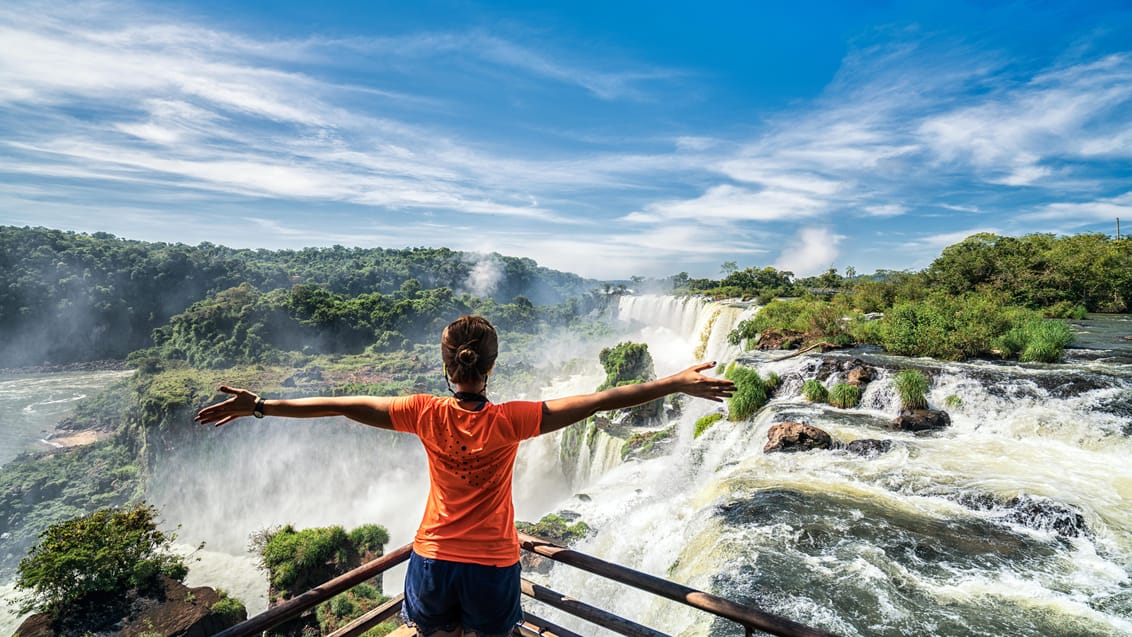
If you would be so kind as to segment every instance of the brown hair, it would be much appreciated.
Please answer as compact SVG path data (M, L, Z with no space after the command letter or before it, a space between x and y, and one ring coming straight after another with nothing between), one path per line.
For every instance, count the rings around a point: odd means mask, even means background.
M498 337L494 328L487 320L480 316L464 315L448 325L442 333L441 344L442 356L447 375L454 383L473 383L485 379L492 369L498 353Z

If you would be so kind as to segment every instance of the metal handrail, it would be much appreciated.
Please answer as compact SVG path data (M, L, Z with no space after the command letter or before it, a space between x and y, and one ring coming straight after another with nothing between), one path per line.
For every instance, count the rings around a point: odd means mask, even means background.
M548 558L586 571L687 605L736 622L748 629L756 629L781 637L837 637L832 633L810 627L786 618L762 611L661 578L641 572L557 545L537 537L520 532L519 536L521 548Z
M756 629L780 637L838 637L833 634L658 577L641 572L554 544L543 539L519 532L520 547L527 551L735 622L745 627L748 636ZM405 545L385 555L286 601L237 625L218 633L213 637L250 637L258 635L407 560L411 551L411 545ZM663 633L571 598L524 579L520 581L522 592L529 597L621 634L640 637L663 637ZM401 608L404 596L398 596L334 632L331 637L348 637L360 634L370 627L395 615ZM515 629L514 635L542 635L548 637L578 637L576 633L539 618L531 613L525 613L526 621Z
M243 622L218 633L213 637L252 637L299 615L303 612L399 564L408 560L411 550L411 545L405 545L366 564L320 585L302 594L285 601L270 609Z

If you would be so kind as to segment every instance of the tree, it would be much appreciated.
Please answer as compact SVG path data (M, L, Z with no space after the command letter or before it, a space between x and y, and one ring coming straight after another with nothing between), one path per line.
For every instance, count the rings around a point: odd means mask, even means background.
M730 275L738 270L738 264L734 261L726 261L721 264L721 272L725 278Z
M30 592L17 602L20 613L36 611L59 617L71 605L102 596L109 600L122 599L126 591L133 589L148 589L156 584L162 574L181 581L189 572L181 558L171 552L171 544L175 537L158 530L156 523L157 511L143 502L128 509L106 508L53 525L41 533L39 542L19 564L16 587Z

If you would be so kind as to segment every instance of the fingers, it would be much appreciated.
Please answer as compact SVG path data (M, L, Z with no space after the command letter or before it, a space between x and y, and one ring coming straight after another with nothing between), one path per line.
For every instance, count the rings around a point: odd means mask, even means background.
M233 395L236 395L245 390L236 389L226 385L221 385L218 390L222 392Z
M703 362L693 366L691 369L696 372L702 372L709 369L716 367L717 363L714 361L710 362Z

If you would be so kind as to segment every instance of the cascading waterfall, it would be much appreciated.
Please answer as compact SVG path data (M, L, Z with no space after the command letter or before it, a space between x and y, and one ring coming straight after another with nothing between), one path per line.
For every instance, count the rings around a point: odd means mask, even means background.
M809 403L800 396L801 382L818 374L822 358L816 355L782 360L756 353L743 356L747 363L782 376L785 382L772 402L749 422L721 422L695 441L690 432L696 418L715 406L696 405L677 420L678 441L664 457L629 462L608 470L597 482L580 487L590 498L572 498L559 506L579 514L596 532L574 548L846 635L1070 635L1132 635L1132 469L1132 368L1107 352L1059 365L944 363L861 351L852 353L880 371L864 393L861 407L845 410ZM557 566L547 585L674 635L741 635L737 626L596 579L575 569ZM926 436L887 429L900 406L890 378L898 368L921 368L933 379L929 402L950 412L952 427ZM892 440L891 451L865 458L840 450L790 454L764 454L768 428L786 419L814 424L844 443L865 437ZM674 320L659 315L666 306L688 314L689 301L641 298L622 301L636 322L657 316L657 324L641 328L652 352L683 342L687 362L700 337L694 330L666 343L648 340L672 330ZM555 619L587 635L607 633L558 615Z

